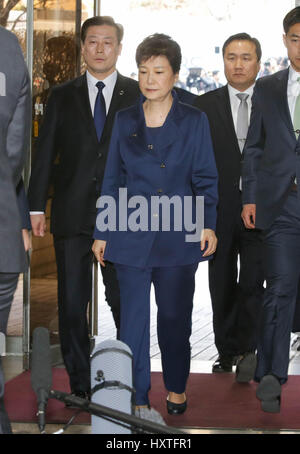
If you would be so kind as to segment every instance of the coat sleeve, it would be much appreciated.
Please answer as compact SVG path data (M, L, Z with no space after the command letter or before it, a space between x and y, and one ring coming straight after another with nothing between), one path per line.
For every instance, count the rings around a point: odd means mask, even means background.
M29 212L29 208L24 185L23 179L21 178L16 190L17 196L17 200L21 218L22 226L23 229L26 229L31 230L31 224Z
M243 152L242 161L242 192L243 204L256 204L256 199L257 175L258 166L263 152L265 139L265 134L263 124L263 119L259 101L259 82L257 82L252 98L252 103L251 118L247 138Z
M209 125L207 117L205 113L201 112L199 119L195 138L196 142L196 148L193 162L192 181L193 190L196 196L204 196L204 228L209 228L215 230L216 226L218 195L218 175L215 160L211 137Z
M19 182L26 158L26 155L29 150L30 126L31 119L30 110L31 97L30 82L29 76L22 52L22 51L16 38L16 53L15 58L17 70L23 75L16 106L7 130L6 143L6 149L11 165L15 186Z
M94 234L94 238L107 241L111 226L116 224L116 220L115 217L118 210L119 192L119 188L124 187L126 182L126 174L120 152L120 133L119 126L120 122L119 115L117 112L114 122L108 155L101 191L101 195L97 201L97 214ZM104 229L103 224L100 219L103 214L104 210L106 210L108 222L112 221L109 227Z

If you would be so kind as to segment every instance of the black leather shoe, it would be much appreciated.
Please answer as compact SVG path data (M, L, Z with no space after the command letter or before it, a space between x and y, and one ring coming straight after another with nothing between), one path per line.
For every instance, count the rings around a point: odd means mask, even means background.
M236 366L236 381L239 383L247 383L251 381L254 377L257 362L255 353L251 352L248 352L238 358Z
M265 375L260 382L257 388L256 393L257 398L261 401L261 407L263 411L271 413L280 413L281 397L281 385L277 378L273 375Z
M234 357L224 356L220 355L214 363L213 362L212 371L214 373L225 373L232 372L232 367L234 364Z
M88 401L90 400L90 394L88 392L78 391L74 391L70 394L73 396L78 397L82 399L84 399ZM77 406L71 403L65 403L65 407L70 409L75 408L79 409L80 407Z
M186 411L187 405L187 401L184 402L179 404L180 403L176 403L169 401L167 398L167 410L170 415L181 414L182 414Z

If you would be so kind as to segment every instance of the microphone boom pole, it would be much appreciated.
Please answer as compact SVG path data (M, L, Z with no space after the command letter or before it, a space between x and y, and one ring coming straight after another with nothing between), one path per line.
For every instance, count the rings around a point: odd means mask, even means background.
M96 416L102 417L104 416L118 420L128 424L129 425L145 430L151 433L168 434L179 434L183 435L186 433L177 429L162 425L143 419L137 417L132 415L97 404L70 394L55 390L51 390L48 398L53 398L61 401L66 403L70 403L75 406Z

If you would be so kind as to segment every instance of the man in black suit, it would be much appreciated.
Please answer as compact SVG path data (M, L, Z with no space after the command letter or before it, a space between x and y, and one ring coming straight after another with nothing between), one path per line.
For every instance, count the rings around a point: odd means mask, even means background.
M111 17L98 17L86 20L81 29L82 52L87 68L86 74L53 89L49 98L43 124L37 144L36 157L33 166L28 195L33 231L36 236L43 236L45 232L45 215L37 212L44 212L46 204L51 175L55 166L54 181L54 192L51 214L51 231L54 237L58 276L58 285L59 331L63 357L70 380L71 393L87 398L90 390L90 366L89 362L90 346L87 319L87 306L91 296L92 282L92 255L93 234L96 215L96 201L100 193L114 117L117 111L133 104L139 95L138 83L132 79L123 76L116 71L116 63L122 47L123 27L115 22ZM119 289L114 267L110 262L101 268L107 302L111 308L118 333L120 323L119 316Z
M266 288L263 300L261 323L259 331L257 354L258 360L255 378L259 383L256 394L264 411L274 413L280 411L281 387L288 380L290 337L294 316L300 273L300 208L299 193L300 169L300 7L296 7L286 15L283 22L284 32L284 40L290 62L289 68L259 79L254 90L251 122L243 159L243 210L242 215L246 226L251 229L260 228L263 232L263 251L266 280Z
M209 285L212 303L215 341L219 356L213 366L213 372L230 372L238 356L236 379L240 382L249 381L253 376L255 368L256 328L260 303L263 291L263 282L260 251L261 247L260 231L246 229L241 220L242 201L241 196L241 154L246 137L251 108L251 98L257 74L260 68L261 50L259 42L244 32L230 37L224 44L223 53L225 72L228 84L197 98L195 105L206 113L209 120L219 177L219 202L216 234L218 238L218 246L215 256L209 264ZM240 267L238 274L238 259Z

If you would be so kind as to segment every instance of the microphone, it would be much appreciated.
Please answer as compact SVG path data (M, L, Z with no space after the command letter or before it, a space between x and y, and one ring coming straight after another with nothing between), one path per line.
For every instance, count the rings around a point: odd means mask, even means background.
M37 397L38 411L37 415L38 417L38 425L41 433L45 433L45 414L49 395L52 385L52 372L51 363L50 346L49 333L47 329L43 327L36 327L33 333L31 369L31 385Z

